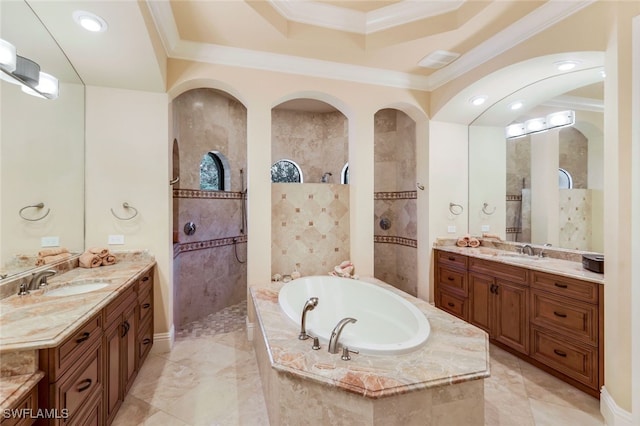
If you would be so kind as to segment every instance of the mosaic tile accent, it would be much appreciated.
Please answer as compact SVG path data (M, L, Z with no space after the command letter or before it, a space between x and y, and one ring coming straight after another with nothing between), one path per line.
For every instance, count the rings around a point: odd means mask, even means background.
M417 191L396 191L394 192L374 192L374 200L390 200L411 199L417 199Z
M519 233L521 232L520 228L512 227L507 227L506 229L506 233L509 234L514 234Z
M209 191L193 189L173 189L173 198L180 198L203 199L241 199L246 198L246 194L243 192L219 191Z
M513 195L507 194L506 197L506 201L520 201L522 200L522 196L521 194Z
M411 247L417 248L417 240L396 236L392 236L374 235L374 243L385 243L394 244Z
M237 304L229 306L218 312L209 315L199 320L194 321L184 325L176 332L176 338L196 337L205 336L210 336L223 333L227 333L237 331L242 331L246 328L247 306L246 300Z
M579 250L590 250L592 237L592 203L591 190L585 189L566 189L559 192L559 221L560 225L559 236L559 246Z
M198 250L208 249L230 245L233 245L237 239L237 243L246 243L248 239L248 235L238 235L240 236L223 238L211 240L177 244L174 245L174 258L178 256L181 253Z

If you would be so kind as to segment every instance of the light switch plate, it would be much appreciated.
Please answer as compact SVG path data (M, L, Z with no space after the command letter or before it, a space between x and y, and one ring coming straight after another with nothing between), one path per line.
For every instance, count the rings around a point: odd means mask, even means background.
M41 240L41 247L55 247L59 246L59 237L55 236L50 236L46 237L42 237Z
M482 225L481 227L481 231L484 232L489 232L490 230L490 225Z
M447 229L448 233L456 233L456 226L454 225L449 225Z
M124 243L124 235L109 235L108 238L108 244L111 245L123 245Z

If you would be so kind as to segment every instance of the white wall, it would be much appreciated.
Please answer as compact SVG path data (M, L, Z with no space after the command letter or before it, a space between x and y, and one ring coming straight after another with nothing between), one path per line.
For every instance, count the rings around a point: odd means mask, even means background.
M640 120L636 119L640 116L640 14L633 19L632 68L632 117L637 117L632 123L632 177L630 181L634 182L632 192L632 249L631 259L640 259ZM635 261L632 266L632 300L631 305L635 307L632 311L632 324L631 328L632 342L632 412L634 424L640 424L640 289L640 262Z
M169 333L173 322L172 299L171 198L169 160L171 156L169 137L169 123L168 96L163 94L92 86L88 86L86 98L86 246L106 246L110 234L124 235L125 244L109 246L113 250L147 249L155 256L157 263L155 278L155 333ZM122 202L127 202L139 210L137 217L129 221L118 220L111 214L110 209L123 216L130 213L122 209Z
M559 206L558 178L559 158L559 129L531 135L531 191L532 195L531 208L531 242L538 244L550 243L554 246L558 246L559 234L559 213L557 208L550 209L549 206Z

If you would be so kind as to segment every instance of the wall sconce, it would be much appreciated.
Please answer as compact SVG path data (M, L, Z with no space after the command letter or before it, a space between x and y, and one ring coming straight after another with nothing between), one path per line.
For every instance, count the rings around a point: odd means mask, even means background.
M40 66L35 62L27 58L17 55L15 46L0 38L0 78L13 84L20 85L25 93L47 99L56 99L59 94L59 84L57 78L49 74L40 71Z
M506 139L513 139L536 133L540 133L551 129L569 126L573 125L575 122L575 112L571 110L551 113L545 117L534 118L526 121L523 123L515 123L510 125L505 128L505 135Z

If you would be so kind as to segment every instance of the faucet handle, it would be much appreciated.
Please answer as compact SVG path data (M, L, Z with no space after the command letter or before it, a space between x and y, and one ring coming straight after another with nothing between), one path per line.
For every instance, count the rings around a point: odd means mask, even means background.
M18 295L21 296L27 295L30 293L26 282L24 282L20 284L19 291Z
M359 351L349 350L349 348L345 346L343 346L343 349L341 359L344 361L352 360L351 359L350 353L359 354Z
M313 337L313 343L312 348L313 350L317 350L321 349L319 342L319 338L317 337Z

